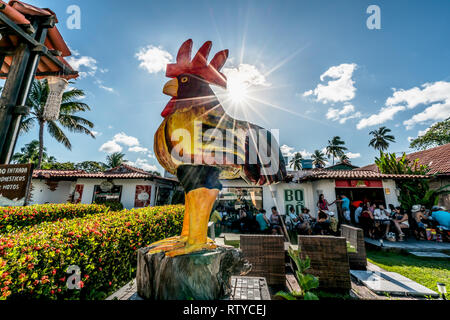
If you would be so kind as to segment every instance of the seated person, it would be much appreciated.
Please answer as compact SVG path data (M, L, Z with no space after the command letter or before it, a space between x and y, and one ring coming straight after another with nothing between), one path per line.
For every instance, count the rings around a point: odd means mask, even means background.
M428 221L428 215L426 214L426 210L424 206L414 205L413 206L411 210L412 216L416 224L418 230L414 230L417 239L426 239L426 231L425 229L429 226L426 224Z
M393 222L395 227L398 232L399 237L399 241L404 241L404 237L405 235L402 230L402 229L406 229L410 227L409 224L409 218L408 214L404 212L402 208L398 207L396 209L396 213L394 216Z
M276 207L275 206L271 208L272 213L269 220L272 228L272 234L278 234L282 235L281 218L278 212Z
M376 228L384 235L381 237L385 238L388 233L390 228L391 220L389 212L383 207L385 206L381 204L377 206L377 207L374 211L373 215L375 222L375 224Z
M240 230L243 231L247 229L247 214L244 209L240 209L239 212L239 218L240 226Z
M329 219L329 226L331 231L335 234L337 233L338 229L338 221L336 217L335 218L335 213L330 211L329 213L328 211Z
M295 210L293 206L292 205L289 209L289 211L286 217L286 223L287 227L291 230L296 230L298 225L301 223L300 218L296 215Z
M373 239L374 237L375 226L374 225L374 217L372 213L367 206L368 205L364 205L359 219L360 223L360 224L363 229L369 236L369 237Z
M299 216L300 223L297 226L297 232L301 234L306 234L310 235L312 232L312 225L314 222L314 218L311 217L309 213L310 210L306 208L302 208L302 212Z
M266 216L266 210L262 209L258 214L257 213L256 220L259 226L259 231L265 233L272 233L271 226L270 228L270 223Z
M317 234L325 235L329 230L330 224L328 214L321 210L319 210L317 220L313 227L314 233Z
M444 210L444 208L437 206L433 206L432 210L431 219L432 217L433 221L436 221L439 226L446 228L446 230L450 230L450 213Z

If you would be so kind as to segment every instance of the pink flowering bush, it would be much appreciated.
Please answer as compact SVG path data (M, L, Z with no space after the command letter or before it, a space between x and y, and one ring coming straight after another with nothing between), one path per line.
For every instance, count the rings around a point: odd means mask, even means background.
M0 234L3 233L17 231L29 226L35 225L47 221L56 221L62 219L70 219L104 212L108 210L108 207L104 205L92 204L73 204L67 203L65 204L51 204L11 207L0 207Z
M184 206L166 206L101 213L84 217L43 223L30 227L18 232L0 235L0 300L5 299L102 299L135 276L137 248L148 246L155 241L181 233ZM81 271L81 278L78 284L80 289L70 289L67 285L68 275L67 270L70 265L77 265Z

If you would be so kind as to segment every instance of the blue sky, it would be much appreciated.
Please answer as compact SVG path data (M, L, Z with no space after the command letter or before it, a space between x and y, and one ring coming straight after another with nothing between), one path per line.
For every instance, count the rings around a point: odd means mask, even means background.
M213 42L212 54L223 49L230 49L230 56L224 71L244 82L249 88L247 103L238 106L223 102L225 107L235 116L258 124L269 129L280 129L280 144L287 153L301 151L305 156L317 149L322 150L332 136L339 135L346 143L353 164L362 165L372 163L377 152L368 146L369 132L384 125L392 129L397 141L389 147L392 152L410 151L408 137L415 137L435 122L450 116L450 18L450 2L442 1L167 1L77 1L73 0L33 1L29 3L55 11L59 19L58 28L74 53L70 60L83 75L73 85L86 91L85 101L93 110L82 115L95 123L96 140L83 135L68 133L74 148L69 151L45 134L45 142L48 152L60 161L104 160L108 152L121 150L132 163L147 169L154 168L161 169L153 155L153 136L162 119L160 115L169 98L161 93L166 80L164 64L173 60L181 43L189 38L193 39L195 52L206 39ZM368 5L377 4L381 10L381 29L369 30L366 25ZM81 9L81 29L67 29L68 6L76 4ZM36 127L32 132L20 137L16 150L38 136Z

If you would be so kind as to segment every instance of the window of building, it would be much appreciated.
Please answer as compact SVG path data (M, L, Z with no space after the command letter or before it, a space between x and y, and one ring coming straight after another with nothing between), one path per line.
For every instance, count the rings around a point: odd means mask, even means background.
M121 198L122 188L122 186L118 185L114 185L110 190L106 190L102 189L100 185L95 185L94 188L93 202L101 203L104 202L120 202Z

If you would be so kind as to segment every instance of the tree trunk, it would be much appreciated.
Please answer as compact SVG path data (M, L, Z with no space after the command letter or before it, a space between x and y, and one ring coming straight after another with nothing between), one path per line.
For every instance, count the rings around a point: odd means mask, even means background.
M150 247L139 249L137 257L137 272L136 276L138 293L143 299L158 300L214 300L225 299L229 297L231 293L231 285L230 281L232 275L245 275L251 270L251 266L243 256L241 250L227 246L218 246L216 250L202 251L189 254L177 256L172 258L168 257L163 253L149 253Z
M38 169L41 169L43 155L44 141L43 142L44 136L44 131L45 121L39 121L39 154L38 165Z

